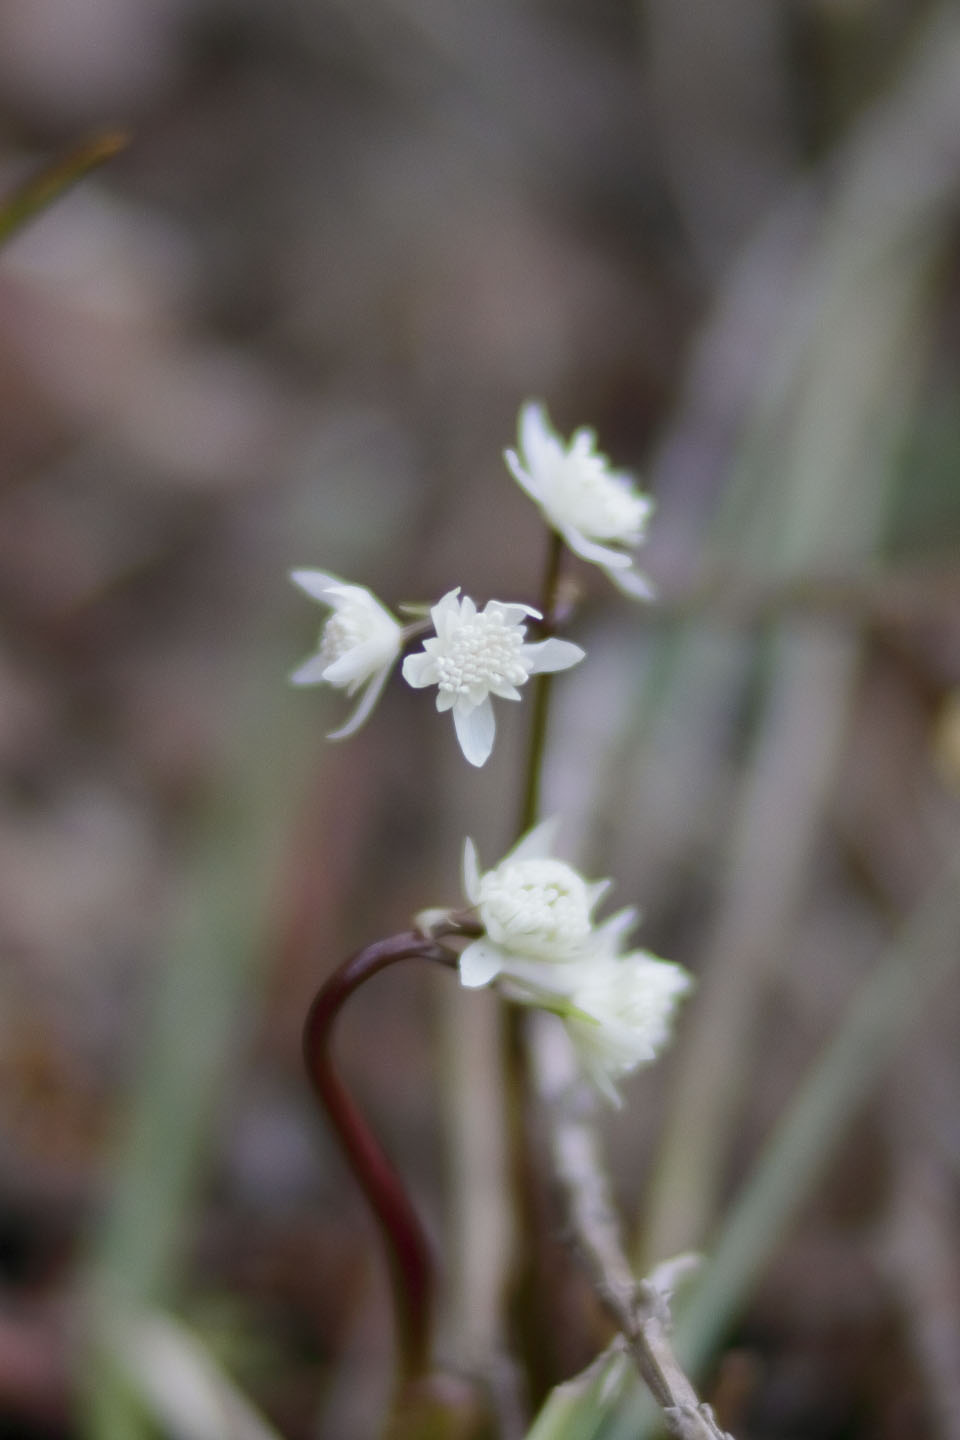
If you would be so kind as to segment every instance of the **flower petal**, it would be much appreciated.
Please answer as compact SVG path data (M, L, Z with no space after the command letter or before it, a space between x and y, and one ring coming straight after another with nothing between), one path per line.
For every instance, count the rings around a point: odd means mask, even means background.
M604 569L613 584L624 593L633 598L639 598L653 602L657 597L657 592L655 587L649 579L640 572L634 569L612 568L604 564Z
M591 911L595 908L599 901L607 891L611 888L612 880L605 879L588 885L589 907Z
M438 679L437 667L435 658L424 650L417 653L409 655L404 659L402 667L402 675L405 681L413 688L424 688L432 684L436 684Z
M341 687L364 679L382 666L385 658L383 642L379 639L373 639L353 646L343 655L326 667L323 677L326 683Z
M606 569L629 568L632 564L632 557L620 551L592 542L574 527L567 525L561 528L563 538L568 547L585 560L600 565Z
M430 614L437 636L444 639L451 619L456 622L460 614L460 603L458 599L460 592L459 585L445 594L430 610Z
M327 738L331 740L343 739L355 733L363 724L373 709L382 692L391 670L392 666L388 665L373 675L365 689L358 705L344 726L328 734Z
M534 478L523 466L517 453L513 449L508 449L503 452L504 460L513 477L528 496L538 505L542 503L543 493L541 489L535 482Z
M539 620L543 618L539 610L521 603L507 603L491 600L484 607L484 614L500 614L507 625L513 626L523 623L528 617Z
M466 947L460 955L459 970L461 983L467 988L479 988L488 984L500 973L505 958L501 949L485 937L481 937Z
M320 570L312 569L295 569L288 573L291 581L313 598L328 604L332 603L328 597L327 592L333 588L342 586L344 582L338 578Z
M530 401L521 408L518 427L520 446L527 466L534 472L563 458L564 450L562 442L553 430L548 420L546 408L541 402Z
M324 673L327 668L327 661L318 654L315 654L289 674L289 682L294 685L311 685L322 683L324 679Z
M501 864L507 861L513 862L523 860L549 858L552 854L554 841L560 822L558 817L554 816L543 820L525 834L507 854Z
M473 765L479 767L485 763L492 750L495 734L495 718L492 705L488 697L480 705L468 708L459 703L453 706L453 716L457 737L465 758Z
M520 701L522 697L518 689L513 685L508 682L491 682L488 687L490 693L504 699L514 701Z
M475 844L468 836L464 843L462 866L462 882L464 894L472 905L478 905L480 898L480 885L481 873Z
M572 642L552 637L540 642L523 646L523 653L532 673L556 672L570 668L585 658L585 650Z
M595 927L591 948L596 953L606 956L615 956L619 950L622 942L639 921L639 912L636 906L628 906L615 913Z

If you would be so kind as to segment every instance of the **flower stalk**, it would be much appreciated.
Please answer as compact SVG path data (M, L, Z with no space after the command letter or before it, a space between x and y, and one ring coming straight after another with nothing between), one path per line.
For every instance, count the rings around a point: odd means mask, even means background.
M346 960L320 988L308 1012L303 1035L303 1058L317 1096L339 1139L354 1174L379 1223L387 1251L392 1284L397 1340L397 1379L401 1387L426 1376L430 1364L435 1282L435 1269L431 1246L400 1178L334 1068L331 1050L332 1029L346 1000L371 977L396 962L418 958L453 967L457 957L437 941L412 930L372 943Z
M522 797L515 838L522 836L534 825L538 817L553 676L550 672L537 675L534 686L528 745L524 774ZM538 629L544 638L552 638L560 621L560 591L564 541L558 532L550 530L547 557L541 589L540 610L543 618Z

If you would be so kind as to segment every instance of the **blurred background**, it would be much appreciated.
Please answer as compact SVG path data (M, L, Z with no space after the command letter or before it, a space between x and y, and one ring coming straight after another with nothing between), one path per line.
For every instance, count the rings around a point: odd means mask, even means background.
M662 601L638 607L577 561L582 604L571 630L590 660L558 684L545 807L563 814L566 853L645 910L641 942L698 974L674 1052L628 1085L627 1103L606 1125L617 1189L639 1263L721 1244L741 1217L702 1345L706 1392L739 1439L960 1438L960 1151L956 891L949 868L960 845L960 252L960 17L924 0L10 0L0 3L0 189L102 125L129 128L130 147L19 233L0 261L0 1436L250 1435L355 1440L374 1434L389 1382L391 1321L377 1238L300 1073L299 1029L313 991L341 957L428 906L457 903L463 834L493 863L512 840L527 710L501 705L498 746L486 770L466 773L447 719L395 682L358 738L328 746L343 696L288 688L285 675L312 650L322 616L285 578L291 566L318 566L370 587L388 603L433 600L457 583L479 598L536 601L546 536L500 459L523 399L542 396L561 432L592 424L614 464L639 474L659 506L644 556ZM353 1003L339 1038L343 1069L410 1181L445 1264L442 1348L455 1364L487 1371L501 1342L486 1285L501 1263L502 1156L475 1099L490 1091L492 1009L412 966L383 976ZM609 1334L565 1243L559 1209L543 1230L558 1319L542 1360L539 1392L587 1364ZM94 1330L112 1345L134 1401L82 1360ZM824 1056L838 1056L802 1129L792 1099ZM628 1400L589 1435L633 1435ZM114 1335L109 1316L121 1301L144 1319Z

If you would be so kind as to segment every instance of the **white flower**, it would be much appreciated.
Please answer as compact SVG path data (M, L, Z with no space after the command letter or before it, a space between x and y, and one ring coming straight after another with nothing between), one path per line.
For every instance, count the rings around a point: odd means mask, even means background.
M526 617L540 618L538 612L524 605L489 601L481 612L469 597L458 600L459 587L446 594L430 611L436 634L425 641L423 651L405 658L402 675L413 688L438 685L437 710L452 710L457 737L466 759L475 766L483 766L492 749L495 733L495 719L490 695L517 701L521 698L517 686L524 684L532 674L567 669L584 657L584 650L571 642L552 638L536 643L525 643Z
M483 987L499 975L516 983L523 993L515 998L568 993L576 983L575 968L599 944L611 944L609 926L594 928L591 913L610 882L588 883L572 866L550 855L557 821L549 819L528 832L494 869L481 874L473 841L464 842L463 883L468 902L477 909L485 934L465 948L460 957L460 980L467 988ZM613 917L622 927L625 916Z
M544 406L530 401L520 411L518 450L504 451L505 462L516 480L540 509L545 518L577 555L603 568L611 580L625 593L647 599L655 598L651 582L633 568L633 557L626 552L642 543L654 504L651 498L637 491L629 474L611 471L608 459L596 450L595 432L584 427L576 431L567 445L552 429Z
M460 980L466 988L479 988L497 979L508 998L553 1012L563 1020L584 1073L603 1095L619 1106L618 1082L639 1066L652 1062L669 1040L675 1005L691 986L691 977L679 966L641 951L621 953L626 936L637 922L637 909L628 906L597 926L591 914L610 881L589 883L570 865L550 855L557 821L547 820L529 832L493 870L481 874L472 840L464 843L463 888L486 933L466 947L460 955Z
M614 1105L622 1103L615 1084L637 1068L653 1061L670 1040L674 1010L680 998L691 988L692 978L681 966L659 959L642 950L619 956L600 957L578 968L578 982L571 995L569 1008L563 1017L580 1063L589 1078Z
M399 655L403 638L403 628L367 588L349 584L319 570L301 569L291 572L291 579L310 596L332 609L321 633L317 653L293 671L289 678L294 685L328 684L345 690L349 696L365 685L360 702L346 724L327 738L340 739L354 733L370 714Z

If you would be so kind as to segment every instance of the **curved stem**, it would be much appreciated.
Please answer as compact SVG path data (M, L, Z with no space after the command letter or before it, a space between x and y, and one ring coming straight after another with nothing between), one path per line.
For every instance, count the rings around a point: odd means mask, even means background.
M330 1042L332 1028L345 1001L357 988L382 969L404 959L419 958L450 966L457 964L455 955L441 945L416 932L405 932L371 944L350 957L325 982L312 1002L304 1027L303 1050L306 1067L315 1090L342 1145L352 1169L380 1225L388 1253L392 1281L397 1337L397 1361L400 1382L405 1383L424 1375L429 1364L434 1288L434 1263L429 1242L400 1179L333 1067Z

